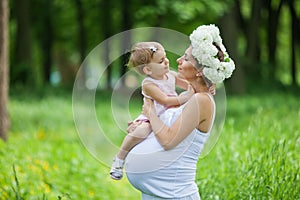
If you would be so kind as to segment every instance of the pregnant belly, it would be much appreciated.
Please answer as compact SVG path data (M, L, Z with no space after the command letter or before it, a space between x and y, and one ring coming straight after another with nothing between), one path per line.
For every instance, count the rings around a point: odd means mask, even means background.
M197 187L194 183L197 159L197 156L193 157L190 153L191 147L193 137L189 137L174 149L166 151L165 152L155 138L151 136L139 144L131 151L126 160L126 168L127 178L134 187L144 193L147 194L169 198L175 197L197 191Z
M142 173L155 171L166 167L170 165L179 159L183 159L182 156L186 151L192 147L195 134L191 134L181 142L181 143L171 150L165 151L162 147L158 142L153 133L151 133L144 141L134 147L129 153L126 159L125 167L127 172L134 173Z

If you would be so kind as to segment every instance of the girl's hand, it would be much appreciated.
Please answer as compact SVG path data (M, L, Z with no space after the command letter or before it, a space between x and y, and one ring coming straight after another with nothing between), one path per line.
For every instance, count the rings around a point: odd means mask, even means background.
M128 132L126 133L130 133L133 132L136 128L138 126L143 122L141 121L130 121L132 122L128 122L128 126L126 131Z
M153 100L148 98L145 98L143 99L144 103L142 109L142 114L144 114L150 121L150 115L151 113L155 113L156 112L154 106Z
M179 96L179 100L180 104L182 104L188 101L195 93L195 92L192 86L189 84L187 90L187 91L182 92Z

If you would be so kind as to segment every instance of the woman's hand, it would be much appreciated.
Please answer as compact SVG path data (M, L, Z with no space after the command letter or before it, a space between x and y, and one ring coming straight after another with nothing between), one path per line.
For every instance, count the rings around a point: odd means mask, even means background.
M145 98L143 99L144 103L142 107L142 114L144 114L150 121L150 115L154 113L154 114L156 113L153 100L148 98Z
M215 95L216 93L216 86L217 85L213 84L209 87L209 92L211 95Z

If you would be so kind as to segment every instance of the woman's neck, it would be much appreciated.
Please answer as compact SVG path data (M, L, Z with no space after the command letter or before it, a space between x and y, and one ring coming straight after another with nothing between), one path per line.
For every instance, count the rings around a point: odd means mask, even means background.
M192 86L195 91L195 93L205 92L209 92L209 90L205 83L203 84L202 85L201 80L197 79L193 79L195 80L189 81L189 82Z

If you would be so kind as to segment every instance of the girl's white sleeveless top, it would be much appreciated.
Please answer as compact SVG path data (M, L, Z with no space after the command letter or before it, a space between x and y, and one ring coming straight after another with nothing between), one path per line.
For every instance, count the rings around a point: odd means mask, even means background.
M178 94L176 92L175 76L173 74L169 73L166 74L167 78L166 80L157 80L150 77L146 77L143 81L142 83L142 87L149 82L154 83L162 92L168 96L178 96ZM159 116L168 108L163 105L159 104L158 102L154 101L154 103L157 115ZM148 96L143 92L143 88L142 91L143 96L150 98L152 98Z
M211 128L208 133L203 133L196 129L195 129L179 144L173 149L165 151L161 146L152 132L144 141L137 145L131 150L126 159L126 168L127 178L133 186L144 194L156 197L173 199L185 197L194 194L198 192L198 188L195 182L196 170L198 158L209 135ZM183 110L184 104L180 108L171 108L165 111L159 118L168 126L174 123Z

